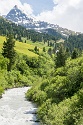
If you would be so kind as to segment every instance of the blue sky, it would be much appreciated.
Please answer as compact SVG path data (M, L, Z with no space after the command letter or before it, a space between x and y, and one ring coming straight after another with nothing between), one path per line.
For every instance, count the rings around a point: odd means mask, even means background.
M8 14L9 11L16 5L30 17L34 17L34 19L48 22L53 24L57 24L62 27L65 28L67 28L74 31L78 31L83 33L83 0L0 0L0 13L1 15L5 15Z
M19 0L23 3L21 4L25 3L30 4L33 10L33 13L36 15L42 12L43 11L45 11L52 10L54 6L54 4L52 0Z

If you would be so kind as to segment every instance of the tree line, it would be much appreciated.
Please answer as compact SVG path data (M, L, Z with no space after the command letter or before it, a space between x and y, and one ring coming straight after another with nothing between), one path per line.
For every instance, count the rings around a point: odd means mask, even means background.
M37 41L42 42L42 40L46 42L50 40L55 40L55 41L61 38L61 35L57 33L55 34L57 35L53 34L55 35L45 33L41 33L37 32L34 30L30 30L23 27L19 25L16 25L16 24L9 21L1 17L0 18L0 35L3 35L8 36L9 34L13 34L14 38L17 40L21 41L22 43L22 37L26 37L26 39L33 40L31 41L36 42Z

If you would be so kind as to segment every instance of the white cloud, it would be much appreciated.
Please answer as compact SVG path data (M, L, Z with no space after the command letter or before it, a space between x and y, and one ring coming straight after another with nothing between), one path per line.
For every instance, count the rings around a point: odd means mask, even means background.
M82 25L83 21L83 0L53 0L53 1L55 5L56 6L54 6L52 11L44 11L39 14L40 15L35 16L33 15L33 11L31 6L30 5L26 3L23 4L19 1L21 0L0 0L0 13L4 15L5 14L7 14L10 10L11 9L15 6L13 5L16 5L24 10L27 14L32 16L36 18L36 20L40 20L47 21L47 22L60 25L62 27L70 29L75 31L79 31L83 32L83 23Z
M23 9L21 10L25 10L23 11L27 12L28 15L30 15L34 12L33 11L30 5L26 3L23 4L19 1L21 0L0 0L0 13L1 15L5 15L16 5L21 8Z
M79 31L83 32L83 24L82 26L83 20L83 8L82 4L83 6L83 1L81 0L53 0L53 1L55 4L55 6L52 11L41 12L37 17L38 21L39 20L49 21L51 23L58 24L62 27L68 28L72 30ZM57 2L57 7L56 5Z
M29 15L32 15L33 13L33 11L30 5L26 3L25 2L22 6L23 10Z

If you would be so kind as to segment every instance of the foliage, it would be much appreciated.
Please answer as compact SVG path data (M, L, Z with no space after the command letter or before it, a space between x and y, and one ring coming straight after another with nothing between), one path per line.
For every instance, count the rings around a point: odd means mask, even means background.
M65 65L66 55L63 47L61 46L59 50L58 49L56 53L56 57L55 61L56 67L60 67Z
M78 34L80 35L70 35L68 39L66 40L64 44L66 47L67 48L68 48L71 53L74 49L74 48L78 48L80 51L83 50L83 41L82 43L83 39L83 34Z
M12 35L8 35L10 36L6 39L7 41L6 42L4 41L2 50L2 54L4 57L9 59L9 63L7 67L7 70L10 71L11 71L12 64L14 63L15 59L15 49L14 51L15 41L13 39Z
M17 51L16 52L20 54L21 53L30 57L36 57L39 56L35 53L28 50L31 49L33 50L35 46L30 44L20 42L16 41L15 44L15 48L13 48ZM6 41L6 37L0 36L0 53L2 50L1 49L3 46L4 41Z
M39 49L36 45L34 49L34 50L36 54L39 54Z
M46 34L48 33L41 33L37 32L34 30L28 30L22 26L18 25L16 25L16 24L6 20L7 19L5 19L1 17L0 18L0 35L3 35L8 36L9 34L13 34L15 39L20 41L21 43L22 41L22 37L26 37L28 39L33 41L34 42L38 41L41 42L42 42L42 40L46 41L47 43L47 40L57 40L61 38L62 36L54 30L55 31L51 31L51 29L49 29L50 31L49 32L51 33ZM52 36L51 32L55 32L54 33Z
M71 58L73 59L77 58L78 54L77 50L75 48L72 53Z
M37 103L39 108L38 109L38 118L40 119L41 123L41 124L52 125L78 125L82 124L83 120L83 81L82 83L83 77L83 58L81 55L81 57L74 59L74 60L70 58L67 59L64 66L62 67L57 68L53 70L52 69L49 75L48 73L48 77L44 77L42 81L38 84L36 84L27 92L26 97L33 101Z
M0 85L0 99L2 96L2 92L3 94L4 90Z
M12 65L12 70L8 72L7 70L7 66L9 62L9 59L5 58L0 54L0 98L5 89L16 87L31 86L32 86L30 90L26 93L26 98L37 103L38 107L38 112L37 110L38 117L41 123L41 124L52 125L79 125L83 124L83 55L78 56L74 54L74 59L73 59L69 57L72 52L76 48L79 46L82 46L82 35L75 36L71 36L62 44L67 48L69 49L66 49L62 47L60 48L61 43L57 44L56 43L56 38L47 34L35 33L35 31L27 30L19 26L17 28L16 25L11 23L7 25L4 25L8 22L5 22L2 18L1 25L2 23L1 28L2 30L0 31L1 35L5 35L5 33L8 37L9 31L14 33L14 38L22 40L22 37L25 37L26 43L18 42L16 42L16 46L15 49L17 53L15 58L15 62L13 66ZM28 44L27 43L26 37L30 43L31 38L32 40L36 43ZM48 43L49 45L48 49L46 47L46 51L46 52L40 51L45 49L43 47L47 46ZM36 42L36 40L40 42L41 41L43 41L45 45L40 44ZM37 52L37 47L39 47L39 51L37 54L34 49L35 48ZM2 28L3 25L8 26L8 28ZM2 39L0 43L0 47L1 45L3 40L3 36ZM54 52L53 53L53 49L51 46L55 47L54 48ZM56 53L56 50L59 50L58 53ZM55 58L53 54L55 54L56 58ZM49 53L48 55L47 50L48 50ZM50 40L54 40L53 42ZM79 41L79 45L78 43L77 41Z
M46 50L44 46L43 48L43 52L46 52Z

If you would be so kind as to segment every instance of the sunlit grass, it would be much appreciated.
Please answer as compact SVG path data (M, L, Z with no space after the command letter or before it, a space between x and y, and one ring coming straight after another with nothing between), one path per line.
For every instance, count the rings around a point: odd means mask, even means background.
M0 52L2 49L3 43L6 39L6 37L0 36Z
M22 40L24 43L26 39L26 41L27 43L31 45L36 46L40 48L40 50L41 52L44 46L47 51L50 47L49 48L47 41L45 44L44 41L40 42L38 41L34 42L30 40L27 40L28 39L23 37Z
M31 57L38 56L38 55L28 50L29 49L34 49L34 46L26 43L23 43L16 41L15 47L16 46L15 48L17 52L25 54Z
M37 56L35 57L39 56L33 52L32 52L27 49L34 49L34 47L36 46L32 45L29 44L16 41L15 46L15 50L19 53L26 54L28 56L32 57ZM6 39L6 37L2 36L0 36L0 51L2 51L3 43Z

